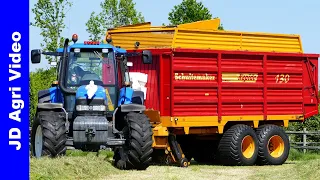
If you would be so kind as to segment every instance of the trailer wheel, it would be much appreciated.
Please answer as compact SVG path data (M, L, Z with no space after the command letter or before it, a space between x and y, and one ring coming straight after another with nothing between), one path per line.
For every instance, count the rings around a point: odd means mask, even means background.
M239 125L235 125L233 126L224 133L221 139L218 147L219 155L220 162L224 165L253 165L255 162L257 158L258 150L258 143L257 137L254 130L250 127L246 125L240 124Z
M153 150L152 145L153 142L152 137L153 133L152 132L152 127L150 123L149 119L145 114L130 112L124 118L126 124L122 131L126 140L125 144L122 148L122 150L117 151L115 155L115 164L117 168L122 169L131 169L144 170L148 168L152 160L152 154Z
M288 137L284 130L280 127L276 125L263 125L257 129L257 133L259 145L258 158L257 164L262 165L280 165L284 163L287 159L289 154L290 146Z
M65 124L64 116L60 116L60 113L56 112L48 111L42 111L37 113L38 114L33 123L31 135L32 155L39 159L42 156L56 157L57 156L65 155L67 149L66 146L67 136L66 134L67 130Z

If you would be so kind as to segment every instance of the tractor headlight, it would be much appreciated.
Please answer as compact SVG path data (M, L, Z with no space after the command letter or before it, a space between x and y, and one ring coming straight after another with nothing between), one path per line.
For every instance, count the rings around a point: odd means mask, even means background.
M76 107L76 111L106 111L106 106L104 105L77 105Z

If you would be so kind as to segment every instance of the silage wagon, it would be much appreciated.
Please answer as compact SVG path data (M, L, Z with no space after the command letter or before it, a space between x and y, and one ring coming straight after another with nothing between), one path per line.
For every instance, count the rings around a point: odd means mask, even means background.
M136 53L148 50L152 51L153 60L152 64L143 64L139 58L129 57L127 61L133 65L129 67L130 77L134 89L145 92L144 103L147 109L144 113L149 117L153 128L153 161L176 162L185 167L192 158L199 162L219 162L225 165L243 165L264 164L279 165L284 163L287 159L290 147L288 138L282 127L288 127L289 122L301 122L310 117L318 114L318 54L307 54L303 53L300 36L296 35L226 31L217 30L220 23L220 19L214 19L170 27L162 26L152 26L148 23L111 29L107 31L106 38L110 44L123 48L132 53Z

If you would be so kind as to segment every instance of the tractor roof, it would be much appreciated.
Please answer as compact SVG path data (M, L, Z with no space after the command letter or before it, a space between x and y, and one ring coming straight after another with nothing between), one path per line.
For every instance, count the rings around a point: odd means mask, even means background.
M120 53L126 53L126 50L124 49L115 47L109 44L99 44L95 45L91 44L77 43L74 44L68 47L68 51L70 51L71 48L96 48L100 49L101 47L101 49L106 48L112 48L115 52ZM63 48L59 48L58 47L57 52L63 52Z

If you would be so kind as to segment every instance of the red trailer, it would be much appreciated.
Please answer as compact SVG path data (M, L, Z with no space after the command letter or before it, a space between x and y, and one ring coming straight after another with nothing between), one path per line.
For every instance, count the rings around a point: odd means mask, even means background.
M130 52L140 52L145 49L151 50L153 54L153 61L151 65L142 64L140 58L131 57L127 60L133 64L129 69L135 85L141 83L139 88L145 90L146 97L144 103L148 109L145 113L153 124L153 136L154 160L165 158L185 166L193 158L199 162L217 160L225 165L282 164L287 160L290 147L288 138L284 131L281 127L288 127L289 122L297 121L301 122L310 117L318 114L318 54L303 54L300 37L296 35L285 35L208 30L208 23L215 24L216 20L183 25L175 27L152 27L147 24L108 30L107 37L112 39L113 44L126 49ZM144 75L144 80L139 79L139 73Z
M127 61L134 63L129 72L140 72L148 75L148 79L146 84L147 92L145 103L148 108L160 111L161 116L179 117L180 116L198 116L202 117L211 116L215 116L215 121L220 121L230 116L238 116L236 120L248 120L252 119L263 120L285 120L281 123L287 124L286 120L302 120L318 114L318 54L302 54L274 53L231 51L199 50L200 49L153 49L153 65L145 65L141 63L139 58L132 58Z

